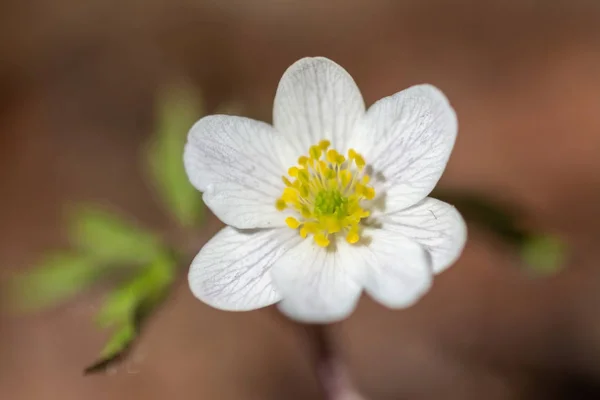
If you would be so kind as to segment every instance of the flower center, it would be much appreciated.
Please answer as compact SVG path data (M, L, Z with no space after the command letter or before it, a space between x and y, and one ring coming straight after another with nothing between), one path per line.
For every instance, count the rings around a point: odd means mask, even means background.
M314 201L314 209L315 215L321 216L328 215L333 215L340 216L347 215L348 202L348 198L343 196L338 189L332 190L328 189L319 191Z
M298 165L290 168L287 176L282 177L285 187L281 196L276 202L275 206L280 211L291 209L296 215L285 218L287 225L293 229L298 229L303 239L312 234L315 244L326 248L330 243L330 236L340 233L344 234L348 243L357 243L360 239L360 220L367 218L371 213L363 207L365 200L372 200L375 195L374 188L368 185L370 178L365 172L365 159L353 149L349 150L346 157L330 147L330 141L323 140L317 145L311 146L307 155L298 158Z

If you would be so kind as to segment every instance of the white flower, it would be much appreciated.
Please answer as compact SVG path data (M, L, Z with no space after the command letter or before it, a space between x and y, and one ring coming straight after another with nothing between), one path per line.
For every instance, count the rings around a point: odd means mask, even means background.
M304 58L292 65L281 78L274 101L273 125L241 117L216 115L203 118L192 127L184 153L185 167L192 184L203 193L204 202L227 226L208 242L194 259L189 274L189 282L195 297L216 308L235 311L251 310L277 303L281 311L294 319L307 322L330 322L343 319L352 312L363 290L377 301L391 308L407 307L419 299L430 287L433 274L441 272L457 259L466 241L466 226L455 208L443 202L427 197L441 176L452 150L457 132L457 118L445 96L432 85L418 85L382 99L366 110L361 93L350 75L340 66L325 58Z

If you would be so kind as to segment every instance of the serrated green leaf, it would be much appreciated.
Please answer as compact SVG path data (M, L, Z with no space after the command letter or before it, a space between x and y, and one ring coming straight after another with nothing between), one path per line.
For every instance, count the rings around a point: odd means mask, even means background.
M200 193L189 183L183 164L183 152L187 134L191 127L202 115L202 106L199 98L191 90L180 87L167 88L159 99L157 125L147 156L148 168L158 193L171 213L182 226L192 226L200 221L204 210Z
M36 309L55 305L79 293L94 284L100 272L90 258L84 255L68 253L53 253L48 255L37 264L34 268L19 275L14 279L12 288L16 303L20 307L27 309Z
M564 266L567 253L567 247L565 243L555 236L547 235L533 235L524 241L521 250L522 258L532 272L541 275L548 275L558 272Z
M113 213L93 206L78 207L72 214L69 229L69 236L72 243L88 255L97 263L119 265L130 264L135 265L144 264L152 261L162 250L162 245L156 236Z

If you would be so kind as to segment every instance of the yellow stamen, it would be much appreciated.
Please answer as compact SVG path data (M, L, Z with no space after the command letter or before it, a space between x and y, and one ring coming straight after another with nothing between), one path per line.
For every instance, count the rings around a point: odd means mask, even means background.
M307 229L305 228L307 227L302 227L300 230L300 234L302 238L307 238L307 237L309 233Z
M300 226L300 222L296 219L293 217L287 217L285 221L288 226L293 229L296 229Z
M299 171L300 170L296 167L292 167L288 169L288 175L290 175L292 177L298 177Z
M318 233L314 235L314 239L315 243L321 247L327 247L330 243L330 241L326 235L322 233Z
M365 166L366 164L364 159L360 154L356 154L354 158L354 161L359 170L362 170Z
M353 244L357 243L360 239L360 238L359 234L357 230L350 230L347 235L346 237L346 241L351 244Z
M318 146L311 146L309 153L312 160L318 160L320 157L322 153L322 151L320 147Z
M285 210L287 206L285 201L281 198L276 201L276 209L280 211L281 211Z
M334 149L330 149L327 153L327 161L333 164L336 164L339 156L340 156L338 152Z
M363 157L353 149L349 149L346 157L333 148L328 140L321 140L318 144L310 147L307 155L298 158L298 165L288 169L288 176L281 177L285 187L280 198L276 200L275 206L278 211L286 210L295 212L295 216L289 216L284 220L291 229L298 229L302 239L312 235L315 243L321 247L328 247L339 233L349 244L360 242L361 222L370 215L370 211L364 208L366 200L375 198L375 189L369 185L370 178L364 171L366 163Z
M321 140L319 143L319 147L324 151L328 149L330 145L330 141L326 140Z

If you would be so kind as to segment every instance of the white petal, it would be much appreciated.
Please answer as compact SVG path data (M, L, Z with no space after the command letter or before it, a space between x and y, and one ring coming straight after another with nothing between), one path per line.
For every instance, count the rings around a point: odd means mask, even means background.
M276 199L281 196L284 186L280 177L286 173L287 167L283 159L288 156L290 150L270 125L242 117L217 115L201 118L190 131L184 153L184 164L191 183L200 191L206 192L204 199L207 205L217 217L227 224L242 229L284 226L284 217L274 206ZM296 160L292 157L291 164Z
M417 85L378 101L367 111L366 115L357 126L351 145L358 152L362 154L373 169L373 176L379 183L376 187L377 193L386 192L387 196L393 197L398 200L392 205L398 209L405 208L416 203L426 197L436 185L444 170L455 142L458 127L456 115L443 93L431 85ZM385 211L394 211L387 203Z
M277 305L283 313L298 321L312 323L327 323L342 320L352 312L361 293L361 287L352 280L351 275L356 274L352 270L359 266L350 260L340 257L338 253L319 247L310 239L305 239L274 263L271 273L274 285L284 299Z
M400 233L420 243L431 255L434 273L439 273L454 263L460 255L464 247L467 237L466 225L462 217L455 207L441 201L431 198L426 198L418 204L407 209L382 216L382 221L386 229Z
M216 308L231 311L243 311L256 309L270 305L280 300L280 296L271 284L270 269L272 265L298 237L297 233L289 229L282 229L247 231L239 231L230 227L226 227L214 236L201 250L192 263L188 277L190 287L194 295L202 301Z
M233 226L239 229L268 228L284 227L286 214L275 209L275 200L281 196L281 191L276 197L268 196L257 190L252 191L240 187L237 183L228 183L210 184L203 195L203 201L220 220L229 225Z
M411 306L430 288L432 279L429 256L422 246L400 234L381 228L367 228L364 232L363 244L345 245L354 249L351 255L355 263L362 263L364 271L354 278L361 280L367 293L378 302L390 308L402 308Z
M273 120L275 128L293 145L299 156L308 152L309 147L324 139L330 140L334 148L341 152L345 152L347 148L347 141L357 121L364 115L365 109L364 101L360 92L351 76L341 66L326 58L318 57L301 59L288 68L280 80L274 103Z

